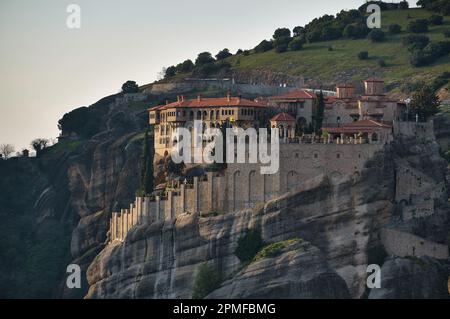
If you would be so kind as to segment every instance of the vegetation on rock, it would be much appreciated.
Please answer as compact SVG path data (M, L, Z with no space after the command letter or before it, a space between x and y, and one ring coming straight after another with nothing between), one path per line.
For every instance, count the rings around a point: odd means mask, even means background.
M204 264L200 265L198 272L196 276L192 296L193 299L202 299L210 293L215 290L219 287L222 281L222 277L219 271L218 271L204 263Z
M255 256L252 261L255 262L261 260L265 258L271 258L279 256L281 254L283 249L287 247L297 243L301 243L303 241L299 238L295 238L287 240L278 242L270 244L262 248Z
M245 235L238 239L238 244L236 249L234 253L239 258L241 262L248 262L252 260L259 251L264 244L259 230L253 229L248 229L245 234Z

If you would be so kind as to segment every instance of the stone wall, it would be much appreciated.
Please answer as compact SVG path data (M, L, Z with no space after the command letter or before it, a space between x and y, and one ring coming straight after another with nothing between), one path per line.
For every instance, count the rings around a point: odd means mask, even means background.
M292 144L280 144L280 166L277 174L265 175L260 174L261 163L250 163L244 164L234 163L228 164L225 172L209 172L202 176L193 178L193 184L181 184L179 189L168 191L166 197L158 197L154 199L137 197L134 203L130 205L129 209L122 209L120 213L113 213L110 222L110 240L123 240L130 228L137 224L146 224L164 220L171 220L184 213L198 213L205 214L231 212L254 207L275 197L300 189L307 181L312 180L318 176L324 176L330 179L332 183L339 183L342 179L350 177L358 178L366 161L372 157L376 151L383 149L383 144Z
M439 259L445 259L449 258L449 254L448 247L445 245L433 242L412 234L392 229L383 229L381 233L381 239L386 251L389 255L402 257L411 256L420 257L427 256Z
M402 122L396 121L398 122L394 122L393 129L394 127L394 135L402 135L407 137L411 137L422 138L426 140L435 140L434 132L434 128L433 121L425 122L427 123L419 122Z

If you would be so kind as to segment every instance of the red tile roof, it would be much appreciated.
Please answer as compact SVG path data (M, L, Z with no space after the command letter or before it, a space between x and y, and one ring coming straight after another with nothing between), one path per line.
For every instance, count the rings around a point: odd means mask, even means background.
M269 97L270 100L285 99L312 99L316 98L316 95L312 92L311 92L304 90L298 90L292 92L276 96Z
M290 115L286 113L278 113L280 114L276 114L271 120L272 121L286 121L295 122L295 118L294 118Z
M186 108L194 108L217 107L260 107L265 108L266 106L262 104L246 99L237 97L224 97L222 98L200 98L189 100L182 100L164 105L157 106L149 109L149 111L162 110L179 107Z

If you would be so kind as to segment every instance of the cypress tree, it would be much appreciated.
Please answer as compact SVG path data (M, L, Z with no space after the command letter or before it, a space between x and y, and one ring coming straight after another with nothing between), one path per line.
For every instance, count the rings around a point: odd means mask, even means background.
M148 128L145 133L143 145L143 150L141 158L141 174L140 178L139 195L144 196L152 193L153 189L153 172L152 165L153 157L150 149L149 136Z
M321 90L317 97L315 101L314 122L314 127L315 133L319 133L322 128L323 121L324 117L324 113L325 105L324 98L322 90Z

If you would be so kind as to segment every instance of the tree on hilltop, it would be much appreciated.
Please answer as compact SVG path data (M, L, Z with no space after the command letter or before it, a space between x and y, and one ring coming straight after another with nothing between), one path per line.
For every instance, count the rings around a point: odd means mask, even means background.
M3 158L7 160L10 156L15 150L14 146L10 144L4 144L0 145L0 153L3 157Z
M276 29L273 35L273 39L275 40L284 37L291 37L291 31L287 28L279 28L277 29Z
M175 66L170 66L165 69L165 73L164 78L170 78L176 75L176 72L177 70Z
M385 35L385 33L380 29L373 29L367 36L367 38L373 42L380 42L384 41Z
M195 62L195 66L197 67L202 66L206 64L215 62L215 61L210 52L203 52L199 54L198 55Z
M293 33L294 37L297 37L303 35L305 31L304 27L300 26L296 26L295 28L294 26Z
M264 40L260 42L254 49L256 53L262 53L273 49L273 44L272 42L267 40Z
M48 144L49 144L49 140L44 138L36 138L30 144L35 151L36 153L36 157L39 157L44 149L47 148Z
M228 51L230 50L226 48L222 50L218 52L219 53L215 56L217 60L222 60L231 56L233 55Z
M138 93L139 89L137 84L135 81L127 80L122 86L122 92L125 93Z

